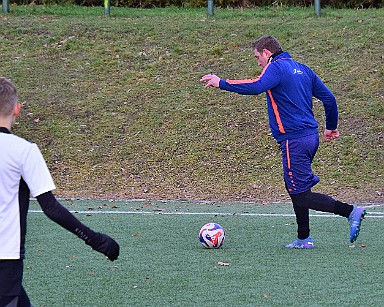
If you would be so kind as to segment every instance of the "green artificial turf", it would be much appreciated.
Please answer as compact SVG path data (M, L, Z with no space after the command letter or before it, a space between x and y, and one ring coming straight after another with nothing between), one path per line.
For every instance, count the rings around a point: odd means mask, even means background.
M341 217L311 216L312 235L315 242L315 250L287 250L282 246L294 239L296 227L290 204L261 205L250 203L242 203L136 202L121 202L63 201L64 205L86 224L96 230L108 233L121 244L121 256L116 262L110 262L72 235L50 221L40 212L31 212L28 219L27 254L24 284L34 305L38 306L380 306L383 295L384 270L382 265L383 239L382 207L369 208L358 241L352 246L348 243L349 233L348 222ZM226 229L227 236L223 246L217 250L206 250L198 241L199 228L208 222L217 222ZM230 263L230 266L219 266L218 262ZM39 209L34 203L31 209Z

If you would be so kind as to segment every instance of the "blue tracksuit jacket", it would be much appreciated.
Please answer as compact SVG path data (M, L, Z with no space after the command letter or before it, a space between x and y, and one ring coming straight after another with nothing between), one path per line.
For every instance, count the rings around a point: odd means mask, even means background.
M264 67L263 71L259 77L255 79L237 80L220 80L220 89L238 93L245 95L255 95L266 92L268 110L269 122L272 134L278 143L285 140L297 138L315 133L317 133L318 125L314 117L312 106L312 97L319 99L324 105L326 120L326 129L333 130L337 128L338 120L338 110L336 100L332 93L309 67L293 60L288 52L283 52L274 57L269 64Z

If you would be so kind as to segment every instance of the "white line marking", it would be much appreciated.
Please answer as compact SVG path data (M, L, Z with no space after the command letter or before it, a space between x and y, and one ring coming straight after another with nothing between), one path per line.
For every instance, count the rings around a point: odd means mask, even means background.
M213 212L180 212L150 211L95 211L91 210L87 211L79 210L80 211L72 210L71 209L70 213L83 214L131 214L154 215L208 215L231 216L252 216L275 217L295 217L294 214L267 213L245 213ZM365 217L374 218L384 218L384 212L368 212ZM332 214L310 214L311 217L340 217L340 216ZM43 210L29 210L29 212L34 213L43 213Z

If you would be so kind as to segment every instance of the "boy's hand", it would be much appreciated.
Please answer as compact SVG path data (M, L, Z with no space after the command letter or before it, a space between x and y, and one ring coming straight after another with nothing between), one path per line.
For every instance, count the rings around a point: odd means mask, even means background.
M113 261L117 259L119 255L119 252L120 248L118 243L110 237L104 234L96 232L94 236L88 241L85 243L90 246L95 250L101 253L102 253L109 258L109 260Z

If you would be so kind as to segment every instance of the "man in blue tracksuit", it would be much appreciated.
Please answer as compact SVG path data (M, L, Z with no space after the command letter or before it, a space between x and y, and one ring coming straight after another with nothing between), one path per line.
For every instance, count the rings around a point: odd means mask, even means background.
M315 73L308 67L293 60L288 52L284 52L278 40L271 36L261 36L253 45L253 52L263 70L259 78L242 80L224 80L213 74L204 75L200 81L206 83L204 88L214 87L244 95L256 95L266 92L270 128L273 136L280 145L285 185L292 201L298 227L297 239L285 246L289 248L297 248L310 249L314 247L313 240L310 235L309 220L309 209L325 212L330 212L348 218L350 225L350 243L354 242L359 234L361 222L366 213L364 208L344 203L323 194L311 192L311 188L319 182L319 178L313 174L311 165L319 145L318 125L312 109L312 96L323 102L326 119L326 126L323 137L326 142L340 137L337 129L338 121L338 109L335 97Z

